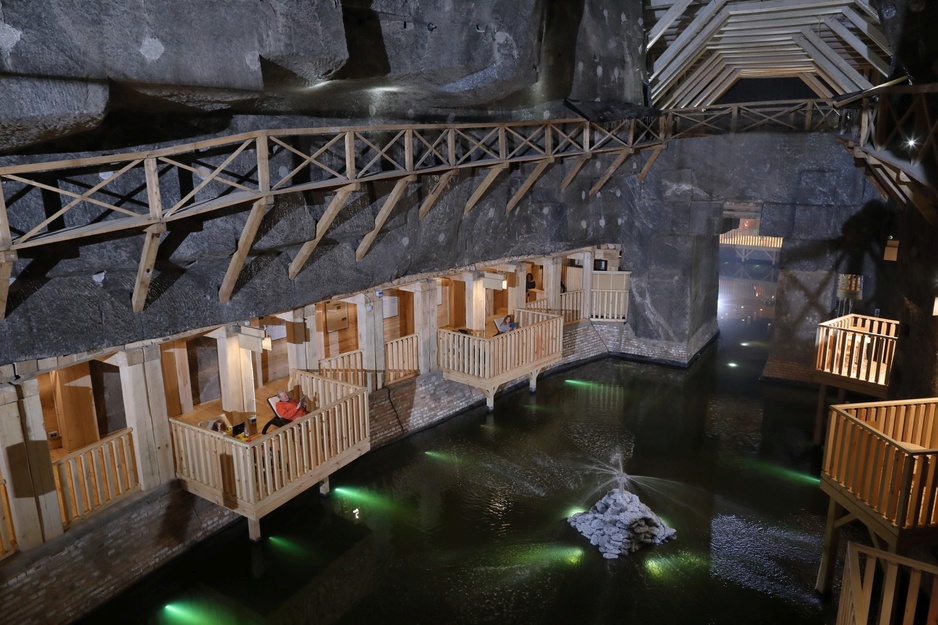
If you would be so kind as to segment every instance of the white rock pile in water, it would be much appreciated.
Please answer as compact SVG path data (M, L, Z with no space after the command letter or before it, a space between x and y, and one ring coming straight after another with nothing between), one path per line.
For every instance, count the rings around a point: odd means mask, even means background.
M597 546L605 558L614 559L620 555L634 552L647 545L659 544L675 536L676 530L669 527L631 492L619 489L612 489L587 512L576 513L568 518L569 523L588 539L592 545Z

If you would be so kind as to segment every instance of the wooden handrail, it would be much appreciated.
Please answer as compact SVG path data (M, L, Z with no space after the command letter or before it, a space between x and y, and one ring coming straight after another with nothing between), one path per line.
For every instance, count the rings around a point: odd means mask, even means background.
M106 436L91 444L52 461L53 465L61 464L65 463L86 453L91 449L102 446L133 431L132 428L124 428Z

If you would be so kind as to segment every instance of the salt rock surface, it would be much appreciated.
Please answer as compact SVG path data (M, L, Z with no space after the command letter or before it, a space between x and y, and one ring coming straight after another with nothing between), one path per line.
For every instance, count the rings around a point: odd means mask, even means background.
M620 555L634 552L647 545L656 545L676 536L676 530L669 527L631 492L613 488L587 512L576 513L568 518L569 523L588 539L590 543L598 548L605 558L614 559Z

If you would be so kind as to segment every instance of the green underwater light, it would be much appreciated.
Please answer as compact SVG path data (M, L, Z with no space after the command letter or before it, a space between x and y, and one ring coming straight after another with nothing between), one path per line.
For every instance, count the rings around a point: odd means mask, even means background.
M453 464L457 462L456 458L450 454L442 452L428 450L424 452L424 454L436 460Z
M218 619L219 615L206 610L201 610L183 603L171 603L164 606L165 622L189 625L212 625L219 622Z
M654 577L659 578L669 577L681 572L688 572L698 570L703 570L709 568L709 563L707 559L697 554L687 551L682 551L676 554L661 556L652 556L647 558L644 563L645 568L648 573Z
M597 388L603 386L595 382L591 382L579 380L566 379L564 383L570 384L576 386L580 386L590 388Z
M271 536L267 538L271 545L284 552L297 557L304 557L308 555L308 553L306 549L294 540L275 536Z
M781 466L773 463L758 461L752 461L751 464L758 469L773 476L778 477L808 485L816 486L820 484L820 478L812 475L800 472L790 468Z
M338 487L331 490L339 498L359 506L373 510L390 514L397 514L403 512L398 504L388 497L373 493L363 489L350 487Z
M578 506L573 506L566 511L563 518L568 518L574 515L579 513L586 512L586 509Z

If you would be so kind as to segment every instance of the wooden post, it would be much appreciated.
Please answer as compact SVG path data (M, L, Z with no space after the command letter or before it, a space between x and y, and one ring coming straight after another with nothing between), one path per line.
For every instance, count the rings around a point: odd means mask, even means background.
M42 523L44 537L46 541L63 533L61 514L54 479L42 408L39 395L38 381L34 377L14 385L17 391L20 414L25 439L29 465Z
M594 251L591 250L583 252L581 256L583 268L582 277L582 290L583 294L582 301L582 317L589 320L592 316L592 309L593 271Z
M316 305L308 305L303 310L307 331L307 337L305 342L306 360L310 371L318 371L320 360L325 357L325 334L324 329L319 328L317 321Z
M465 313L466 327L471 330L478 331L485 331L485 293L484 284L479 273L470 271L452 277L452 279L461 281L465 283Z
M191 376L189 368L187 344L185 339L181 339L173 342L171 349L173 357L175 374L181 411L185 413L193 410L193 402L191 382Z
M824 441L824 435L826 430L825 423L827 416L827 384L820 384L813 440L814 445L822 445Z
M523 263L513 264L513 270L507 280L508 284L508 301L507 303L509 310L518 310L524 308L526 303L526 288L525 290L526 274Z
M240 423L248 414L256 411L254 372L251 352L260 349L246 349L242 345L240 326L232 325L207 334L217 340L220 378L223 410L233 414L232 424Z
M829 504L823 540L822 555L816 585L816 590L823 595L829 594L832 586L837 554L838 532L836 524L838 511L840 507L832 497Z
M42 544L43 540L41 520L31 481L24 437L20 419L16 391L12 385L4 384L0 386L0 474L6 481L12 523L19 548L25 550Z
M357 307L357 319L358 347L362 350L363 366L368 375L368 390L373 391L384 386L385 361L384 338L383 299L376 296L375 291L370 293L360 294L349 300L355 303Z
M305 370L309 369L306 344L307 340L307 325L303 309L296 309L276 316L285 321L287 348L288 369Z
M150 490L174 478L171 436L165 398L165 391L158 345L122 351L108 358L105 362L118 366L127 425L131 429L135 448L137 476L142 490Z
M437 369L437 333L438 329L437 316L437 283L435 279L428 279L401 288L414 293L414 322L415 332L419 338L419 348L418 361L420 374L425 374Z
M548 308L552 311L560 311L562 307L561 298L562 288L561 290L562 267L563 257L550 257L544 259L542 264L543 270L543 282L542 287L545 292Z

